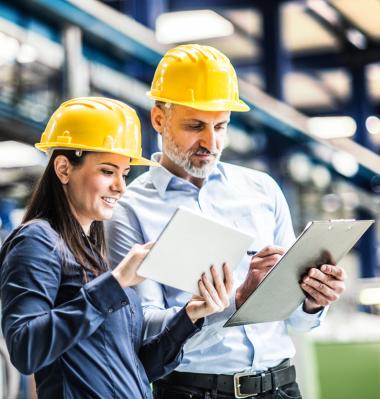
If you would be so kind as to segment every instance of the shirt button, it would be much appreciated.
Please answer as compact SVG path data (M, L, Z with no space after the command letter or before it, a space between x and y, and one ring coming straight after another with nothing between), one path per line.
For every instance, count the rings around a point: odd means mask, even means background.
M109 307L108 309L108 313L112 313L114 311L113 307Z
M122 306L126 306L127 305L127 301L126 300L122 300L121 303Z

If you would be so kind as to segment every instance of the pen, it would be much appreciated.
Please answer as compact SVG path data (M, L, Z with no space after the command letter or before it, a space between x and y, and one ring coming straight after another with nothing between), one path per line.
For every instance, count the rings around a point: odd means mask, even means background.
M247 253L248 256L254 256L259 252L257 251L252 251L248 250Z

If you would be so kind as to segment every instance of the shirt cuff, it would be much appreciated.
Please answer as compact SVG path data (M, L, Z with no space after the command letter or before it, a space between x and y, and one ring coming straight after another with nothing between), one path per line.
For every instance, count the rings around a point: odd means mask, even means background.
M199 331L202 327L204 323L204 318L198 319L196 323L192 322L187 313L184 306L169 322L166 327L168 329L171 336L174 341L178 343L183 343L186 339L190 338L193 334Z
M110 271L107 271L88 283L83 288L87 297L93 305L96 308L105 315L112 313L129 304L128 296Z
M310 329L315 328L319 326L326 315L328 310L328 306L323 308L323 309L316 313L308 313L303 310L303 302L298 307L292 314L290 318L291 323L294 327L307 330Z

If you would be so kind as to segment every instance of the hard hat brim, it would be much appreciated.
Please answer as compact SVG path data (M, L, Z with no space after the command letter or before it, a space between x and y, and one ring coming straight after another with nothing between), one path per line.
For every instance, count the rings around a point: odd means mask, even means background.
M242 112L246 112L250 110L250 107L246 103L241 100L235 101L220 100L202 101L193 102L177 101L156 96L152 95L150 90L146 94L148 97L156 101L160 101L162 102L185 106L199 110L206 111L225 111Z
M130 164L132 166L162 166L158 163L150 160L144 157L135 155L130 152L124 150L112 149L108 150L100 149L96 147L91 147L80 145L62 145L62 143L49 143L49 145L45 145L42 143L36 143L35 146L38 149L43 152L47 152L50 149L54 150L55 149L61 149L74 150L81 149L85 151L111 153L121 155L127 157L131 159Z

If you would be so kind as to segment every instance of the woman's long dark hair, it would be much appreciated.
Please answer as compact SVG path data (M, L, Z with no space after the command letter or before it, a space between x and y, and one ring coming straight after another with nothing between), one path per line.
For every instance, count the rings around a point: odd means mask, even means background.
M95 221L91 224L89 237L86 236L81 226L71 211L67 198L62 185L55 172L54 167L54 161L57 156L64 155L74 167L81 166L85 158L88 153L83 152L81 156L77 156L73 150L55 150L52 155L43 174L37 183L27 207L26 213L22 221L24 223L37 219L44 219L48 221L52 227L60 236L82 268L82 274L85 281L88 281L87 274L87 270L93 273L97 276L109 269L106 260L106 248L103 221ZM64 264L65 267L65 255L63 254Z

